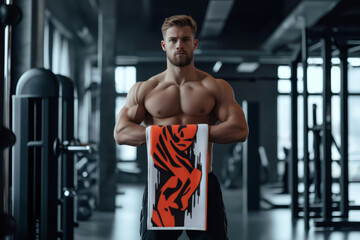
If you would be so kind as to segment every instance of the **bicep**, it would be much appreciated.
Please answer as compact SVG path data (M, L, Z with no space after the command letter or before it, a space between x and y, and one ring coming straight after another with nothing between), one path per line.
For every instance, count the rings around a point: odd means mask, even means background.
M124 106L119 112L117 118L117 122L129 121L132 122L139 124L144 120L146 113L146 112L145 108L138 95L140 84L141 83L136 83L130 90L127 96L125 105Z
M243 122L243 121L245 118L244 113L241 107L237 104L235 100L232 100L225 104L219 104L215 112L217 117L220 122L232 121L237 122Z
M133 104L135 105L125 105L120 111L118 115L118 121L128 121L133 122L139 124L145 119L146 111L144 107L138 104Z
M216 101L217 101L217 104L215 109L215 113L217 117L220 122L232 121L239 122L243 123L244 119L245 119L243 110L242 109L238 103L236 102L233 90L230 85L223 80L222 80L220 89L222 91L218 93Z

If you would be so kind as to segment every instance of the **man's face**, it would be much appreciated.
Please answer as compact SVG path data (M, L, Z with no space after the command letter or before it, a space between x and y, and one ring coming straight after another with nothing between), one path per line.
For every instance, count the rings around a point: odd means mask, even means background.
M165 34L164 39L161 43L163 49L166 53L167 57L171 63L175 66L181 67L189 65L192 62L194 50L196 49L198 43L198 39L194 39L190 26L180 27L175 26L168 29Z

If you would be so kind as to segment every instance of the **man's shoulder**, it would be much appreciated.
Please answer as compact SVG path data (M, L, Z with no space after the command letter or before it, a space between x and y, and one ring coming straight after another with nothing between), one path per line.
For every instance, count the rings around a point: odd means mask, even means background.
M199 69L197 69L198 77L198 79L202 82L212 83L217 84L223 84L222 82L226 80L222 79L221 79L213 77L213 76L206 72Z
M140 81L135 83L135 86L138 98L141 100L144 100L149 93L160 83L162 78L163 78L163 73L160 73L154 76L145 81Z
M151 77L145 81L142 82L143 87L146 88L152 88L157 85L162 81L163 78L164 80L164 74L165 76L164 72L162 72L158 74Z
M201 70L198 70L200 77L201 78L199 78L201 82L205 87L210 89L211 90L217 91L218 89L224 87L224 85L229 85L224 79L216 78L215 78L211 75Z
M199 73L203 76L201 79L201 84L210 92L211 92L216 99L222 99L225 95L229 95L229 96L233 94L233 90L231 86L226 80L219 78L215 78L209 74L200 70L199 69Z

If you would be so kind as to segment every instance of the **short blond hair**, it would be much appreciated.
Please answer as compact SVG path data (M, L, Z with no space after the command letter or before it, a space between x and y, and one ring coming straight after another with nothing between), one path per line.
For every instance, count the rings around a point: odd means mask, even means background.
M197 29L197 24L195 20L190 16L184 15L175 15L165 19L161 29L163 36L164 37L167 30L168 29L174 26L182 27L189 26L191 29L194 36L195 37Z

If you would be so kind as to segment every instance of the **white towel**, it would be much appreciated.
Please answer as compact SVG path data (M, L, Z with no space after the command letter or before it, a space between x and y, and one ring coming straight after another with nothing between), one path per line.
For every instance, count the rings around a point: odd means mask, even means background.
M186 230L206 230L207 199L208 155L208 144L209 132L207 124L193 124L191 125L175 125L159 126L155 125L147 127L146 132L148 159L148 208L147 229L152 230L177 230L181 229Z

